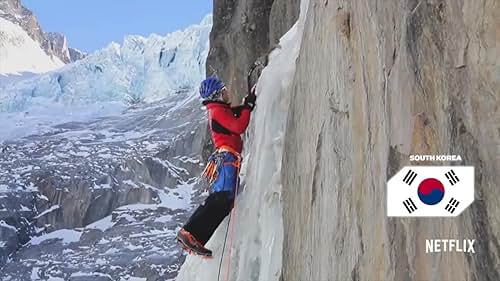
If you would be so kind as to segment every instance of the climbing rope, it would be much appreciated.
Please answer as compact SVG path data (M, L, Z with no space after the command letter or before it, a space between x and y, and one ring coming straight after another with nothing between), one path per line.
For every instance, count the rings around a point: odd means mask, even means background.
M221 257L219 265L217 280L220 281L220 276L222 264L225 248L227 237L229 230L229 226L231 221L231 217L230 215L228 223L228 227L227 227L225 236L224 241Z
M232 222L231 217L235 216L236 208L236 197L238 193L239 181L239 175L236 187L236 192L234 198L233 206L233 210L231 212L229 224L231 229L230 232L231 232L229 238L229 253L227 270L226 279L224 280L228 281L229 279L230 268L232 252L232 243L233 239L234 225ZM238 176L239 174L239 168L238 170Z

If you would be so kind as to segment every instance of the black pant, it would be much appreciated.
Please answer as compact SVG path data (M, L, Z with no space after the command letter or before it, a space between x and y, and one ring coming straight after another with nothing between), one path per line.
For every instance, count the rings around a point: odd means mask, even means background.
M233 197L231 192L214 192L207 197L203 204L200 205L191 216L183 228L190 233L201 243L205 245L211 237L219 225L230 212L233 207Z

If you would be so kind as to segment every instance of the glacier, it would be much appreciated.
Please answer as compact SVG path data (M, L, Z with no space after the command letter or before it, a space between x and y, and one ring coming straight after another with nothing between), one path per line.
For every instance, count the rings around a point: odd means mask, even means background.
M74 121L81 121L104 116L116 115L129 106L141 103L154 103L170 97L181 106L196 98L197 85L205 76L205 63L209 48L209 38L212 22L212 15L207 15L200 23L164 36L153 34L148 37L130 35L125 37L122 44L112 42L105 48L89 55L84 59L47 73L12 83L4 83L0 85L0 119L9 121L7 126L0 128L0 141L21 137L35 133L43 133L58 123Z
M196 280L258 280L267 281L280 279L282 262L283 230L281 195L281 167L284 132L286 125L290 89L300 48L309 0L301 0L299 20L281 39L278 47L269 56L269 63L263 70L257 85L257 104L245 145L246 150L242 171L244 189L237 199L232 215L223 222L206 246L214 251L213 260L205 260L195 256L189 256L181 268L177 280L191 281ZM234 231L229 228L230 220L232 220ZM226 232L229 231L227 242L224 243Z

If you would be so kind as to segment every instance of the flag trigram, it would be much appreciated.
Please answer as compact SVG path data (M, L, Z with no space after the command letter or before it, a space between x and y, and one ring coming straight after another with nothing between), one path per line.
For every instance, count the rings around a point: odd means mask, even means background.
M411 170L409 170L405 176L403 180L406 184L411 185L415 179L417 175L418 174Z
M405 200L404 199L403 203L405 207L408 211L410 214L415 211L417 210L417 208L415 204L411 198L409 198Z
M459 178L458 178L453 170L451 170L446 173L445 174L446 177L450 183L452 185L457 184L455 183L459 182Z
M453 214L453 213L458 206L459 205L459 201L453 198L451 198L449 202L445 208L445 210L446 210L452 214Z

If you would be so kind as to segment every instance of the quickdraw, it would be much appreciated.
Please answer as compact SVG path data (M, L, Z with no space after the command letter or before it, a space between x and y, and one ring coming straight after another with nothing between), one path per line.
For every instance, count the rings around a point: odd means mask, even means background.
M209 161L207 165L202 173L202 177L206 179L209 185L210 187L217 178L218 174L218 169L223 162L223 154L215 152L209 157Z
M238 152L231 148L226 146L223 146L219 148L209 157L207 165L202 173L202 177L207 180L209 187L214 183L218 176L218 170L221 165L233 165L239 170L241 166L241 157ZM224 152L229 152L236 156L236 161L224 162Z

